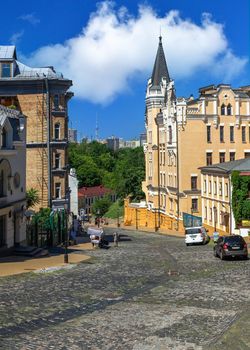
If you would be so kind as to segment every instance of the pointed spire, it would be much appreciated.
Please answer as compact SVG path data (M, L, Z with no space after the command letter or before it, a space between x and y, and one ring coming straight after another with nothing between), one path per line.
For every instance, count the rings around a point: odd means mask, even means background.
M160 35L159 40L159 42L158 49L155 61L151 79L152 81L152 85L155 86L159 86L162 78L165 77L168 84L170 81L170 79L168 71L167 65L163 48L162 43L162 38Z

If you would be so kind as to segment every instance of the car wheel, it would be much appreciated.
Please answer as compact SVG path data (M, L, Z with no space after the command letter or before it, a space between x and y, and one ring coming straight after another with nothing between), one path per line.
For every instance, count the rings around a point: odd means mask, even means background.
M244 255L243 258L244 260L248 260L248 255Z
M186 246L189 246L191 244L187 243L186 242Z
M217 259L218 255L216 251L216 249L214 249L214 257L216 257Z
M220 259L223 260L224 260L225 257L224 256L222 250L220 253Z

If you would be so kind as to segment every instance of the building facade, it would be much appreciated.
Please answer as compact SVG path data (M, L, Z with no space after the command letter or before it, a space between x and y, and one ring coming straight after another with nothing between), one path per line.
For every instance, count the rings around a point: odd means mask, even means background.
M38 190L40 201L35 209L42 207L47 207L60 208L64 207L68 200L68 156L67 152L68 138L68 102L72 95L69 91L72 82L55 71L53 67L41 68L31 68L19 62L17 59L15 46L0 46L0 104L6 106L13 106L22 113L27 116L27 165L26 169L27 185L27 189L34 188Z
M202 218L204 225L208 228L210 232L217 231L222 234L238 233L232 208L232 193L233 187L231 177L233 171L237 171L244 176L250 176L250 158L246 158L239 160L211 165L200 168L201 172L201 196Z
M87 187L83 187L78 190L79 206L79 210L83 209L86 216L87 215L91 215L92 213L92 207L95 201L104 198L105 196L109 196L110 200L113 202L115 202L117 198L116 194L110 189L104 187L104 186L100 185L100 186Z
M145 121L147 141L144 145L146 172L146 178L142 185L146 198L147 210L145 215L145 225L157 229L162 228L183 230L185 226L202 224L201 185L201 177L199 167L227 161L250 157L250 86L234 89L229 85L221 84L217 86L211 85L200 89L198 99L192 97L186 98L176 97L174 83L170 78L161 40L161 36L151 78L148 81L146 96L146 106Z
M26 118L19 112L0 105L0 256L6 253L15 246L25 242L26 238L26 221L25 217L26 203L26 146L25 142L26 136Z
M68 141L73 143L77 143L77 130L75 129L69 128L68 131Z
M71 213L72 213L76 216L78 216L78 185L79 181L78 181L75 169L71 168L70 171L69 176L69 180L70 198L70 206L69 208Z

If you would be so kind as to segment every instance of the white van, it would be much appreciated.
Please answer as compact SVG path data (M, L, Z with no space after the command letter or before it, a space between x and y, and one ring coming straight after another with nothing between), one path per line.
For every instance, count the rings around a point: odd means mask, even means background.
M187 246L191 245L192 244L207 244L205 243L209 242L210 238L207 233L207 231L204 227L200 226L201 227L190 227L185 229L185 242Z

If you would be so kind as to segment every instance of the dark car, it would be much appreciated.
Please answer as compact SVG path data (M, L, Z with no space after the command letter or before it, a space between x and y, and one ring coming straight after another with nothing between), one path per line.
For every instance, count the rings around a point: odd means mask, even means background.
M219 237L214 247L214 256L216 257L220 257L221 261L227 257L241 257L245 259L249 258L248 257L248 252L247 245L245 241L241 236L237 235L233 235L231 236Z

